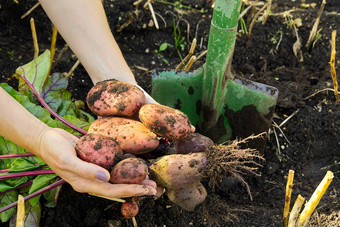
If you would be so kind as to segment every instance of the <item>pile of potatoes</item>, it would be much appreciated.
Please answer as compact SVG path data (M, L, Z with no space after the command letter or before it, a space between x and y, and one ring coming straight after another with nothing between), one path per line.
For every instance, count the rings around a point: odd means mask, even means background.
M160 186L166 188L166 192L170 200L187 210L194 210L197 205L203 202L207 195L206 190L200 182L201 178L201 172L205 167L207 159L204 152L213 142L209 139L197 133L193 133L193 128L187 116L180 111L158 104L145 104L145 95L137 86L115 80L108 80L97 83L89 92L87 96L87 104L91 111L99 117L92 123L86 135L79 139L76 148L77 154L82 160L99 165L111 172L110 183L139 184L148 176ZM166 155L156 160L148 167L143 159L137 156L156 150L162 137L175 144L177 154Z

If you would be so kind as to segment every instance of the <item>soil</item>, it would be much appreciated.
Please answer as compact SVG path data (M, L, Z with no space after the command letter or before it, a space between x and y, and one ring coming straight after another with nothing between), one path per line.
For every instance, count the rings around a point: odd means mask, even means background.
M271 8L271 14L264 25L259 22L255 22L250 39L239 29L232 65L234 73L251 80L276 87L280 91L271 129L264 154L266 161L259 171L260 177L247 177L253 199L249 198L246 188L240 184L226 182L213 192L208 188L213 203L221 215L222 208L228 206L230 220L219 219L218 224L222 226L281 226L287 176L290 169L295 170L295 174L291 205L299 193L308 200L327 171L332 171L335 175L333 181L319 204L310 221L310 226L340 226L340 202L339 198L340 184L340 132L340 107L331 91L314 92L333 87L329 66L331 47L330 43L332 30L340 31L340 5L338 0L328 0L320 20L319 29L320 37L312 48L306 49L305 45L315 20L321 1L297 0L293 1L275 0ZM192 9L182 8L178 10L172 5L156 1L153 5L159 24L159 29L149 25L152 18L149 10L134 6L132 1L103 0L112 31L128 63L135 74L138 83L149 92L151 88L151 69L173 69L181 60L174 46L173 23L178 23L185 46L180 52L184 56L188 51L192 39L196 37L199 44L195 51L195 56L206 50L212 12L210 0L190 0L176 1L186 6L191 5ZM16 87L16 80L10 79L16 68L32 60L34 52L29 22L29 18L33 17L36 23L40 52L50 47L51 24L41 7L36 8L27 18L19 19L23 14L34 5L36 1L20 0L18 5L11 0L5 0L0 2L0 82L7 82ZM75 192L69 185L64 185L57 206L53 208L43 208L40 226L133 226L132 221L124 219L120 213L120 204L107 200ZM136 219L139 226L208 226L216 223L200 212L186 212L171 202L164 196L157 200L146 198L140 201L140 211ZM80 65L75 71L69 86L74 98L83 100L92 84L84 68ZM298 34L301 40L303 61L294 56L293 45L296 40L295 33L290 29L281 13L288 10L293 10L290 14L294 19L302 18L302 26L298 28ZM58 72L68 72L76 60L71 51L67 51L53 71ZM163 42L173 45L162 52L162 57L155 53ZM61 50L65 43L59 35L57 45L57 54ZM316 2L316 7L301 8L301 3L309 4ZM194 68L201 66L204 61L204 57L194 64ZM133 22L123 28L129 17L133 17ZM340 36L337 35L337 52L339 53ZM246 23L250 14L248 12L244 18ZM340 62L336 60L337 69Z

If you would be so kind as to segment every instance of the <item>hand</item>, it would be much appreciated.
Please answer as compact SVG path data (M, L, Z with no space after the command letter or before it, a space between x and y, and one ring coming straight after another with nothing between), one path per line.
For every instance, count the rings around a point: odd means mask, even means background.
M154 181L148 180L143 181L141 185L131 184L114 184L108 183L110 176L109 172L103 168L94 164L82 161L76 155L74 148L78 138L67 132L61 129L48 128L41 133L39 140L40 142L37 149L40 149L41 158L52 170L71 185L76 192L86 192L88 193L111 198L120 198L136 196L151 195L156 195L156 184Z

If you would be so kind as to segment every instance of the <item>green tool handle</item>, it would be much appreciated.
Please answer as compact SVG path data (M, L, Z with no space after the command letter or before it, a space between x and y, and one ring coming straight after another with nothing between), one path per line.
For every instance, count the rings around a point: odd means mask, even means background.
M228 81L234 79L230 71L236 36L239 13L240 0L216 0L210 29L208 45L208 50L206 58L206 63L204 67L202 103L203 103L202 114L203 130L208 130L213 124L214 126L223 110L225 99L227 92L226 85Z

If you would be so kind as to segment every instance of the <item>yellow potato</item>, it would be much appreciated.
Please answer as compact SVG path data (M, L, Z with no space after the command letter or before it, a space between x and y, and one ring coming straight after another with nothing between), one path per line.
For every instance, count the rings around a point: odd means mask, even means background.
M135 120L117 117L106 117L104 118L100 118L94 121L89 128L88 133L98 134L114 138L118 142L124 153L139 154L146 153L156 149L159 144L159 141L156 134L153 133L140 122Z

